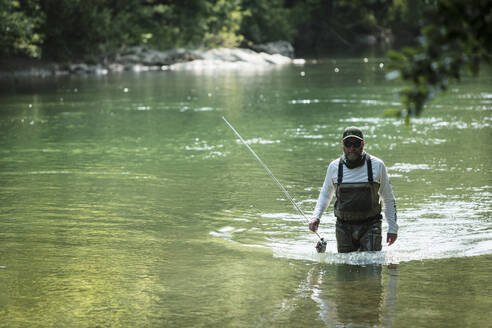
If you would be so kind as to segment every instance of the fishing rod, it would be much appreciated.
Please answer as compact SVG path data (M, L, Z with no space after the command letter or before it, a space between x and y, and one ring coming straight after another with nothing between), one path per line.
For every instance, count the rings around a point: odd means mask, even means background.
M222 118L225 122L239 138L240 140L254 156L260 163L267 172L277 184L280 188L284 194L289 200L297 211L302 215L309 224L309 220L306 216L302 210L293 199L288 192L274 175L271 171L250 146L246 142L241 136L237 130L230 124L224 116ZM326 249L327 242L315 231L313 232L318 236L319 240L315 248L319 253L323 253Z

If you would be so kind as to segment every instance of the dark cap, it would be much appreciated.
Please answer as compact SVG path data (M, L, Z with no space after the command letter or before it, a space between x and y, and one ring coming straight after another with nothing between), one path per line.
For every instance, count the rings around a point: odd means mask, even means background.
M355 127L349 127L345 129L343 133L343 139L341 140L344 140L350 137L359 138L357 139L363 140L363 134L361 130L359 128Z

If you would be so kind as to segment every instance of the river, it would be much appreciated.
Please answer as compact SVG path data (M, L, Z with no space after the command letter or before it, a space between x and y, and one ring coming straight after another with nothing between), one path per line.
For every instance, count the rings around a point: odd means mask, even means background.
M412 119L409 126L399 118L383 117L384 110L399 107L398 83L386 81L384 59L368 58L324 59L314 63L265 68L124 73L101 76L68 76L34 82L28 80L0 93L0 327L418 327L486 327L491 323L492 207L492 70L484 68L479 77L466 77L432 102L420 117ZM326 254L315 252L316 238L274 182L223 121L224 115L252 147L308 215L313 211L329 162L341 155L340 137L345 126L356 125L365 131L367 152L385 161L397 201L399 232L397 243L378 252L337 254L332 204L322 218L320 233L329 241Z

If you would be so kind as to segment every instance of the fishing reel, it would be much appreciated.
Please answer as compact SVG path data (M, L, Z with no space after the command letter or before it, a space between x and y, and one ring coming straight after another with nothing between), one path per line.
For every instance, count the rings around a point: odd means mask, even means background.
M324 253L326 251L327 243L324 239L325 238L321 238L317 243L315 247L318 253Z

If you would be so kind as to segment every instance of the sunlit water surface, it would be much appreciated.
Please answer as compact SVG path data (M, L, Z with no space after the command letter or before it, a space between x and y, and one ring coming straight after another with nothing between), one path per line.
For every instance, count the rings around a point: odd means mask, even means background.
M408 126L400 119L382 117L384 110L398 107L397 85L384 80L385 71L381 60L356 58L323 61L313 64L266 69L191 72L152 72L94 77L75 77L25 82L0 94L0 114L0 326L147 327L239 326L243 327L358 326L485 326L490 323L491 293L489 268L492 262L492 147L490 141L492 134L492 73L486 70L477 78L466 78L433 103ZM347 125L361 126L366 135L366 151L385 160L397 200L399 231L397 243L378 252L337 254L332 205L324 215L319 231L328 241L327 253L319 254L313 249L317 239L274 182L221 119L225 115L275 174L306 214L312 213L329 162L341 154L340 135Z

